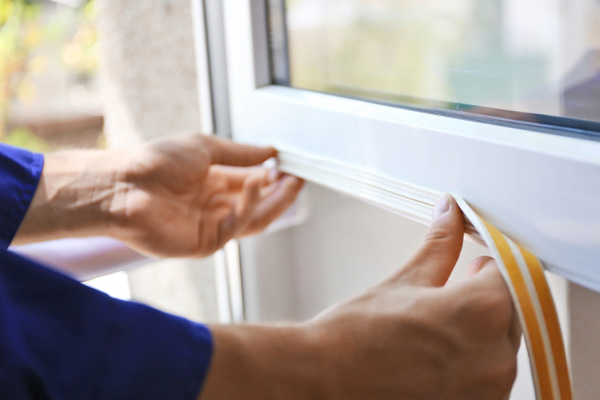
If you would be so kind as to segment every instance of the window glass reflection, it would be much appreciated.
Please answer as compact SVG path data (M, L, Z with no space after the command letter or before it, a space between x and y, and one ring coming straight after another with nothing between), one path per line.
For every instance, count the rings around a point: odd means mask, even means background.
M481 112L509 118L517 118L513 112L572 118L587 121L600 121L600 0L285 0L290 84L294 87L397 103L405 103L470 112Z

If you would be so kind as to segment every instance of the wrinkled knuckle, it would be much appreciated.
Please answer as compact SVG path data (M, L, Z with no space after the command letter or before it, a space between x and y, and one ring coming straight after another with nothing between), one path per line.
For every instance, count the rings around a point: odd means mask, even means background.
M437 228L429 230L426 234L425 239L426 241L431 242L443 242L447 240L450 236L452 234L452 230L447 228L437 227Z

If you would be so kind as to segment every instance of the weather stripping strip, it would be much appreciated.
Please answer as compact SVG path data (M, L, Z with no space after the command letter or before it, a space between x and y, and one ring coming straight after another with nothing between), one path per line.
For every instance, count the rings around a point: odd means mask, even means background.
M481 217L460 197L454 195L465 216L466 233L476 241L486 245L490 250L500 270L510 292L521 323L529 355L535 391L539 400L572 400L572 392L570 376L560 327L554 303L545 277L542 265L536 256L521 247ZM412 220L429 225L434 205L443 192L397 179L376 174L362 168L280 148L278 158L279 169L283 171L363 200Z

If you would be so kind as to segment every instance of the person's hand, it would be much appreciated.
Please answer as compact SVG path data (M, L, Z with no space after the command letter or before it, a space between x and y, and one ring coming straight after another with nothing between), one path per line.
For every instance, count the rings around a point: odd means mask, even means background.
M124 233L120 238L133 247L144 252L164 256L206 256L224 246L227 241L262 231L293 203L303 184L301 179L288 175L273 175L273 172L260 167L247 168L258 165L277 154L275 149L249 146L202 135L184 135L177 137L150 142L138 148L131 156L125 173L121 179L128 186L123 198L125 203L123 219Z
M336 395L330 398L350 399L384 398L429 399L504 399L510 391L516 372L516 355L520 342L520 326L512 305L510 295L494 262L487 257L474 260L470 265L471 279L444 287L460 253L463 240L463 224L462 215L456 203L452 200L446 213L441 214L433 224L419 250L396 274L357 298L328 310L310 323L317 335L325 358L332 360L329 390Z
M248 326L228 327L214 326L215 349L210 371L201 398L205 400L232 399L394 399L494 400L508 398L516 373L516 355L520 342L521 330L509 293L494 262L488 258L475 259L470 265L471 279L445 286L461 250L463 239L463 225L462 214L453 198L445 197L447 201L438 203L436 217L420 249L396 274L358 297L335 306L304 324L272 327Z
M260 167L261 163L277 154L275 149L243 145L213 137L198 134L174 136L149 142L132 149L113 151L72 150L49 155L45 159L44 169L35 196L13 243L18 244L68 237L99 236L111 236L146 254L176 257L184 256L197 257L209 255L224 245L228 240L258 232L264 229L293 203L303 184L302 180L285 174L279 175Z

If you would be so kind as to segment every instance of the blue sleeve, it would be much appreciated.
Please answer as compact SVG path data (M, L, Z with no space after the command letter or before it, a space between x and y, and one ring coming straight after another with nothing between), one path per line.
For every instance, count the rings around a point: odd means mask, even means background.
M25 215L35 193L43 168L43 156L0 143L0 249L6 249L14 237Z
M5 250L0 250L0 391L2 399L39 400L106 399L115 400L138 399L192 400L197 397L208 370L212 349L211 334L206 326L164 313L140 304L118 300Z

